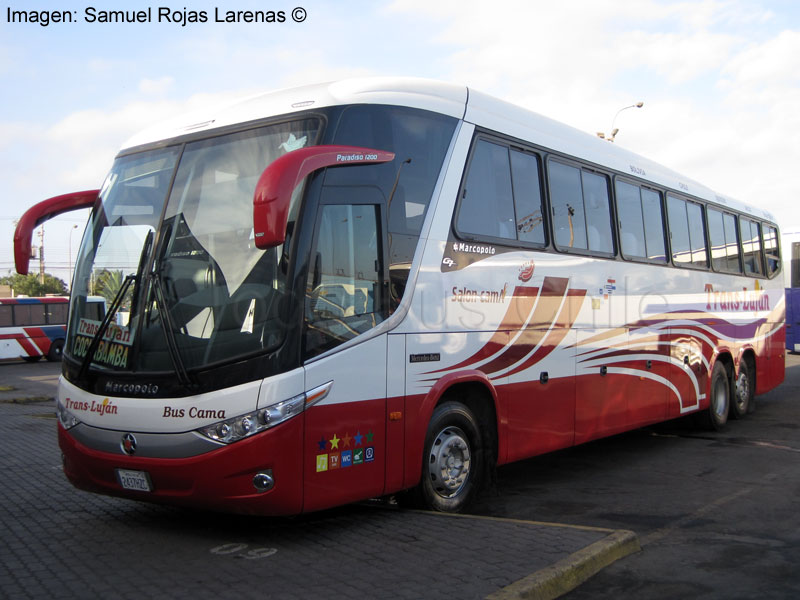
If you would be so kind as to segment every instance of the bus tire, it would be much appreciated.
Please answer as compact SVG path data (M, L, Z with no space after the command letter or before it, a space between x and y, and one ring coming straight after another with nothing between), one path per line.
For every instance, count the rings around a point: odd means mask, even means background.
M63 352L64 340L59 339L59 340L54 341L51 345L47 355L47 361L53 362L60 361L62 357Z
M700 422L703 428L714 431L719 431L723 429L727 422L730 409L731 399L731 384L727 367L720 361L716 361L712 371L710 391L711 389L711 395L708 408L700 414Z
M739 371L736 376L733 388L731 407L731 417L735 419L743 418L746 414L753 411L755 406L754 397L754 382L752 374L753 372L749 359L743 358L740 362L739 367Z
M419 487L419 491L423 505L430 509L446 512L459 512L468 506L482 486L484 477L484 456L481 432L477 421L468 407L456 401L447 401L436 407L430 421L426 438L423 457L422 479Z

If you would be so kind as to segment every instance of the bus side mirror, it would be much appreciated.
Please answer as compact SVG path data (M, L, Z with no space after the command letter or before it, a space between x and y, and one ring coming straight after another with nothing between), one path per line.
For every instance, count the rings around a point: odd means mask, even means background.
M268 249L282 244L285 240L288 215L293 191L302 180L312 172L328 166L341 166L390 162L394 159L395 153L360 147L332 145L321 145L294 150L282 156L270 164L262 173L256 186L253 202L253 219L255 244L260 249Z
M17 224L14 236L14 254L16 271L22 275L28 274L29 261L31 253L31 243L33 230L42 223L62 213L80 209L93 207L98 198L100 190L89 190L54 197L35 204L25 212Z

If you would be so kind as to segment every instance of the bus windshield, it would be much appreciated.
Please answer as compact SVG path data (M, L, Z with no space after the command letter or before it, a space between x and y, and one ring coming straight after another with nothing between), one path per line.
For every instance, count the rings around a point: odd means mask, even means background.
M253 193L263 169L284 153L316 143L320 122L315 119L302 119L144 152L118 157L100 193L103 205L93 213L79 252L73 289L73 300L65 356L83 364L98 332L90 367L101 370L150 372L189 371L276 347L283 339L287 268L282 245L265 251L256 248L253 235ZM91 295L103 295L111 305L116 298L120 306L105 329L87 311L86 298ZM288 223L296 219L300 185L293 198Z

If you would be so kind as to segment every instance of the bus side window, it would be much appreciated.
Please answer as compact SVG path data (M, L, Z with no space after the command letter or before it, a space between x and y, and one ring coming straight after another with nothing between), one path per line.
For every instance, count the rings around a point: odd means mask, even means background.
M15 325L18 326L45 325L45 320L44 305L40 304L19 304L15 306Z
M709 207L707 213L710 243L711 241L711 251L712 267L718 271L727 270L727 254L723 216L722 212Z
M511 163L514 203L516 219L517 238L521 241L532 243L543 246L546 244L541 191L539 159L537 155L516 150L511 150Z
M604 254L614 254L614 247L611 223L610 206L608 187L608 181L605 176L582 170L583 193L587 226L588 249L593 252Z
M13 312L12 314L13 307L10 305L0 305L0 327L8 327L13 326Z
M556 246L562 249L580 249L603 255L614 255L614 247L607 176L554 161L549 162L549 181L553 214L553 223Z
M761 275L763 272L761 260L761 250L759 224L745 218L740 218L740 230L745 270L745 274L750 275Z
M66 324L67 321L68 303L50 303L45 305L46 307L46 318L48 324Z
M349 205L329 204L322 207L319 214L319 231L309 270L305 307L306 322L305 355L309 357L319 354L373 328L386 317L383 289L383 246L379 221L379 207L375 205Z
M766 259L766 267L768 277L772 278L780 271L781 263L780 253L778 243L777 229L768 225L764 225L763 229L764 237L764 247Z
M707 251L705 235L704 215L701 205L690 202L686 202L691 250L691 262L693 266L700 267L708 267Z
M648 258L652 260L663 262L667 262L664 220L662 205L662 197L660 193L649 189L641 188L642 206L644 221L646 249Z
M725 243L727 254L727 269L732 272L741 273L742 271L739 254L739 248L735 216L728 213L724 213L723 220L725 235Z
M584 212L580 171L578 168L554 161L549 161L549 181L553 218L553 223L555 242L559 249L588 249L585 217Z
M646 258L646 251L644 221L639 187L622 181L616 181L616 189L617 207L620 226L620 240L622 253L625 258Z
M738 240L736 235L735 218L732 214L722 212L709 206L707 213L712 263L713 268L718 271L740 272L738 249Z
M497 238L516 239L516 231L512 192L512 184L508 148L485 140L478 140L474 151L463 191L457 219L457 229L460 233Z
M673 262L679 266L689 266L701 268L709 267L707 244L705 235L706 229L703 206L668 194L667 201L669 229Z

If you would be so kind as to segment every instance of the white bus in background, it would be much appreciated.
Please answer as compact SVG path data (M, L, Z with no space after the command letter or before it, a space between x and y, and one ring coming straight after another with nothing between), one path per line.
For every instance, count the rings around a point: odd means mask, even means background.
M27 271L26 245L36 224L71 207L94 206L78 257L70 323L58 396L59 436L67 477L80 488L123 497L261 514L293 514L388 494L441 510L460 511L475 496L491 467L691 413L715 430L753 409L754 396L778 385L784 378L784 299L777 225L769 212L732 200L619 147L465 87L421 80L367 79L280 91L144 132L124 145L102 189L51 198L27 212L17 229L18 270ZM126 265L126 279L105 320L95 327L85 313L92 272L110 263ZM122 304L131 312L126 326L117 324L114 316Z

